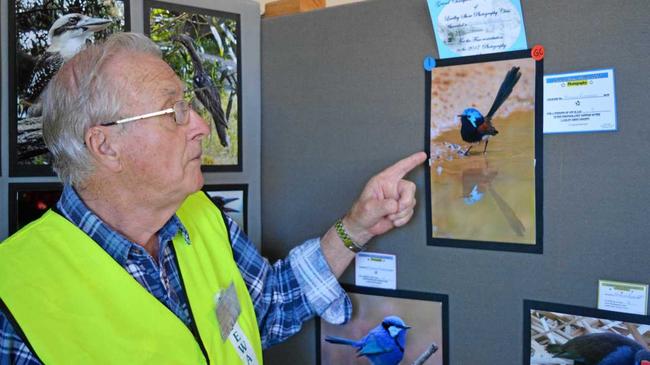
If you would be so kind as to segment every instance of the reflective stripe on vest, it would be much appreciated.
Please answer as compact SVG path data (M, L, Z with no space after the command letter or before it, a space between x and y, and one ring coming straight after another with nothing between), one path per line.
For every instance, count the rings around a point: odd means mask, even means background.
M148 292L87 235L59 214L49 211L42 217L10 237L0 245L0 297L17 322L36 353L45 364L205 364L206 360L196 339L180 319ZM187 198L177 213L188 232L192 244L187 244L179 233L172 241L194 322L211 364L237 364L242 362L231 341L222 341L214 305L214 295L233 283L241 306L241 313L237 322L250 341L260 362L262 358L260 338L252 302L240 273L234 261L226 227L219 211L201 191Z

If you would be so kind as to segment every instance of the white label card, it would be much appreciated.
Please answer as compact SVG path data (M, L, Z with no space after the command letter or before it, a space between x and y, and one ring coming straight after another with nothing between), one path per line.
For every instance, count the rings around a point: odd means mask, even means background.
M355 282L357 286L361 286L388 289L396 289L396 256L394 255L365 252L361 252L356 255L355 264Z
M613 131L617 131L616 105L613 69L588 71L544 76L544 101L543 105L544 119L544 133L567 133Z
M598 297L598 309L614 311L633 314L647 315L648 289L648 285L604 280L599 280Z

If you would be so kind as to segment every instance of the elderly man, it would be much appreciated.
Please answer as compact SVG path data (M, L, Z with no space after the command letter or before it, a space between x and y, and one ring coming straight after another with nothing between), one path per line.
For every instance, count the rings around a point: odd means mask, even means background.
M201 172L201 139L210 132L207 125L184 98L183 83L163 61L156 45L142 35L123 33L110 37L104 44L91 46L70 60L52 80L44 96L44 137L54 159L54 169L66 185L56 208L0 244L0 363L33 364L206 364L262 363L262 348L280 342L299 330L303 322L316 314L333 323L344 323L351 314L350 302L336 280L368 240L408 222L413 214L415 185L402 178L427 157L421 152L400 161L372 178L348 213L319 239L310 240L292 250L287 258L270 266L230 218L224 215L199 191L204 181Z

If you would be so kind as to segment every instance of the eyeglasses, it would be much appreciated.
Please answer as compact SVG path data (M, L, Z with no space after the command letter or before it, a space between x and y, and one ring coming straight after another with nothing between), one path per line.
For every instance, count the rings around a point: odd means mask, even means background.
M109 126L127 123L149 118L170 114L174 113L174 120L177 125L186 125L189 121L189 117L191 109L189 101L184 100L180 100L175 102L172 108L140 115L123 119L117 120L118 121L100 123L99 125L104 126Z

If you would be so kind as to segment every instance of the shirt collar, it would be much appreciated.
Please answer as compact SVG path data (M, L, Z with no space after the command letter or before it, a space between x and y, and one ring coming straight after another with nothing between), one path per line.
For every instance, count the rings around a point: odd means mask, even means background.
M125 237L110 227L88 208L71 185L65 184L61 197L57 204L57 208L62 215L78 227L96 242L114 259L121 265L124 266L131 250L139 250L136 252L141 252L142 248ZM163 226L158 232L159 242L165 244L179 233L181 233L186 243L190 244L189 236L186 229L175 213Z

